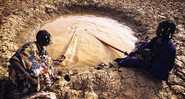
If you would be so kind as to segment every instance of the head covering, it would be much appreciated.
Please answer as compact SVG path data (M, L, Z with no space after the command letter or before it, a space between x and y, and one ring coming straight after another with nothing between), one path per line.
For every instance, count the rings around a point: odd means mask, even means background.
M160 22L156 31L156 35L159 37L166 38L172 38L173 35L175 31L176 27L176 26L173 22L169 20L164 20L166 21L162 21Z
M48 31L44 30L40 30L40 32L39 30L36 36L36 41L43 46L46 46L50 44L51 42L51 36Z

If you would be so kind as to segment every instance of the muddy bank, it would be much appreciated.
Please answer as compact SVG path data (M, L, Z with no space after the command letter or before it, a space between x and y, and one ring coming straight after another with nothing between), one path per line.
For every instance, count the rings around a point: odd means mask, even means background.
M174 97L181 98L185 97L185 82L184 84L185 78L185 53L184 48L185 34L185 14L184 16L185 10L185 4L183 0L164 0L160 1L146 0L145 1L141 0L113 0L115 1L109 0L70 0L66 1L60 0L47 0L43 1L39 0L12 1L8 0L2 0L0 3L0 37L1 41L0 46L0 61L1 66L0 68L1 72L1 76L4 76L3 72L6 72L5 68L7 68L8 60L17 48L25 42L33 40L36 32L46 21L55 17L67 14L82 13L93 13L102 15L107 16L124 23L128 26L132 28L136 33L135 35L141 40L147 37L152 38L159 21L163 19L170 19L176 22L177 26L177 30L174 39L176 46L177 51L177 55L175 63L176 63L174 70L172 71L168 82L164 84L168 84L162 87L162 89L158 89L156 86L151 88L156 88L161 91L156 93L156 97L167 98ZM99 92L95 92L98 96L101 95L105 96L108 94L103 94L104 90L102 88ZM137 82L132 83L128 81L123 83L137 84ZM137 71L134 71L133 75L137 75ZM78 94L83 95L84 91L77 90L83 92ZM135 76L131 79L137 79ZM132 71L134 70L129 70L128 73ZM127 95L132 96L132 93ZM141 98L144 96L138 96ZM74 91L73 95L76 93ZM125 77L127 77L125 73ZM139 76L139 78L143 76ZM104 74L108 75L107 73Z

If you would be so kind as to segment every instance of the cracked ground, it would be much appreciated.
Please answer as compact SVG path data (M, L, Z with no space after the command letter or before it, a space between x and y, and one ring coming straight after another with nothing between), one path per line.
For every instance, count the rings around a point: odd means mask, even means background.
M45 1L37 0L18 0L14 1L8 0L0 0L0 37L1 41L0 46L0 75L1 79L7 78L7 66L9 65L8 60L17 49L21 45L25 42L29 40L33 39L35 31L39 29L46 21L56 17L68 14L83 13L91 13L98 14L110 17L120 22L124 22L136 32L135 36L141 41L148 37L149 39L153 37L155 32L156 27L161 20L166 19L170 19L174 21L177 25L177 30L174 39L177 51L174 69L171 71L170 76L167 82L162 81L162 82L154 78L146 72L142 70L138 70L129 68L122 68L121 72L111 68L101 70L97 70L92 67L87 67L86 70L81 71L79 68L63 70L63 72L68 71L67 74L70 74L71 78L71 81L67 82L62 79L61 77L61 81L57 84L55 90L59 98L72 98L98 99L96 98L105 99L103 98L110 99L114 98L117 99L133 99L131 98L146 99L160 98L169 99L183 99L185 96L185 53L184 48L185 34L185 8L184 10L185 4L183 0L159 0L161 1L148 0L142 1L144 0L43 0ZM3 87L2 81L0 89L2 93Z

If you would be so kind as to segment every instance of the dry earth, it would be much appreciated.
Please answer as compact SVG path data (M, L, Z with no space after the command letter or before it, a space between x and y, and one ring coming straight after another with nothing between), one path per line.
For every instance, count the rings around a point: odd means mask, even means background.
M185 1L183 0L23 0L0 0L0 37L1 41L0 46L0 73L1 79L8 77L6 71L8 64L8 60L11 56L17 49L22 44L27 41L33 40L36 31L48 20L55 17L60 16L67 14L81 13L85 13L98 14L110 17L114 19L124 23L133 29L136 33L135 35L139 38L139 42L147 37L152 38L154 35L156 27L161 20L166 19L170 19L177 23L177 30L174 39L176 47L177 53L174 69L173 69L167 82L157 80L147 73L142 70L137 70L128 68L124 68L121 73L111 68L110 69L96 70L92 67L88 67L84 71L79 68L68 69L63 71L71 75L71 81L69 82L63 81L61 78L60 85L55 85L55 92L58 92L58 98L70 98L74 99L78 98L93 99L99 98L104 99L114 98L119 99L130 99L134 98L143 99L163 98L176 99L176 98L181 99L185 98L185 53L184 49L185 45L183 42L185 41ZM3 88L2 83L0 88L2 93Z

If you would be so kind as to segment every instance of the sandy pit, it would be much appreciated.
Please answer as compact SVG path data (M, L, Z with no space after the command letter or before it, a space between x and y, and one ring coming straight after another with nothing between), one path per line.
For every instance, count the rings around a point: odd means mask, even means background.
M61 70L65 74L70 75L72 81L68 82L64 81L62 76L59 84L55 84L54 91L59 99L136 99L184 99L185 95L185 42L185 8L184 10L185 4L184 0L105 0L0 0L0 41L1 39L0 48L0 98L3 99L3 94L6 89L6 81L8 77L7 68L9 64L9 58L14 54L16 50L26 42L35 40L36 32L41 29L47 29L52 35L53 44L48 49L51 56L56 59L64 54L68 57L62 64L58 63L60 67L64 66L73 68L62 69L56 68L57 70ZM130 68L123 68L122 72L118 72L116 68L105 68L101 70L98 70L94 68L99 62L112 60L116 57L124 57L124 55L111 48L106 46L93 37L90 33L111 44L125 51L129 51L134 47L135 39L132 35L138 38L137 42L149 39L155 36L155 31L159 22L168 19L169 19L175 22L177 29L173 38L176 48L176 56L174 68L170 73L168 81L161 81L157 80L144 71ZM70 41L74 31L76 26L76 32L74 41L68 49Z
M52 44L48 47L47 48L50 55L55 59L59 58L62 54L66 56L66 59L59 65L68 66L96 66L100 63L102 62L111 61L116 58L120 57L124 57L124 54L111 48L111 47L106 45L99 41L96 37L119 49L123 51L129 52L134 48L136 40L138 40L133 35L134 33L131 28L122 24L121 24L116 21L112 19L101 16L89 15L84 15L66 15L49 21L40 28L43 29L47 30L51 33L52 37ZM75 36L72 35L75 33Z

